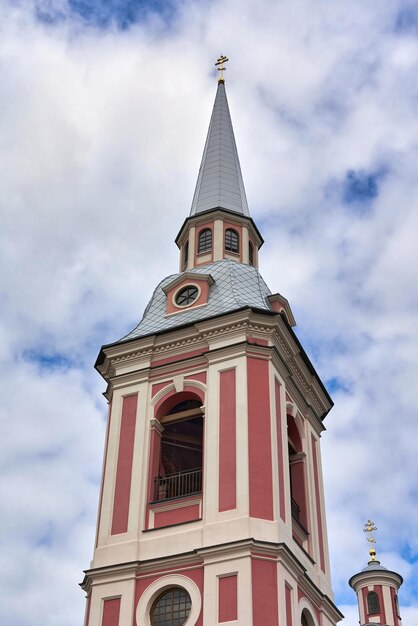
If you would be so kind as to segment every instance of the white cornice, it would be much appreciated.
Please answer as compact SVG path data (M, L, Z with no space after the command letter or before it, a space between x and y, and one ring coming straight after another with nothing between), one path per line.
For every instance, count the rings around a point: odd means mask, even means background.
M263 313L246 308L242 310L192 324L188 326L165 333L103 348L104 361L98 368L101 374L114 386L146 379L152 367L158 366L158 356L162 361L168 357L177 357L176 363L182 359L182 355L198 349L202 349L202 354L190 358L207 360L222 359L226 355L236 354L237 347L241 352L249 349L268 355L288 385L293 395L297 395L303 411L311 420L317 433L322 430L321 417L328 412L332 405L322 387L319 379L309 368L291 331L284 321L280 314ZM247 339L250 335L268 340L270 347L252 345L245 348L240 347ZM161 367L173 368L174 364L161 363Z

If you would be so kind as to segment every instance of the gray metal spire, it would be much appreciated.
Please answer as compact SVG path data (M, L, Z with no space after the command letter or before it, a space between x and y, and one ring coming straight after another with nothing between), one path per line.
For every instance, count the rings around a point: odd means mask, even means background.
M219 80L217 92L206 141L191 209L190 216L215 208L220 207L250 217L234 135L225 89L224 80Z

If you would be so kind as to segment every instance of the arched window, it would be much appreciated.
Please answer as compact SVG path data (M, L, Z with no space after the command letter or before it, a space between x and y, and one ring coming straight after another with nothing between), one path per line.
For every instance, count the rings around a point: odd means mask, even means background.
M212 231L209 227L200 231L198 239L198 253L209 252L212 250Z
M308 534L308 524L307 503L306 490L305 467L305 455L303 454L302 443L298 428L295 420L292 415L287 415L288 439L289 471L290 478L291 506L292 517L296 524L298 532L296 535L300 542L307 538Z
M189 255L189 242L188 239L184 245L183 252L183 267L186 268L188 263Z
M314 626L314 621L311 615L307 609L304 609L302 613L301 620L301 626Z
M228 251L238 253L239 251L239 236L238 232L232 229L225 229L225 250Z
M179 587L175 587L164 591L157 599L154 603L151 609L151 626L183 626L188 618L191 610L191 599L187 591Z
M370 591L367 596L367 600L368 614L370 615L379 614L380 612L379 598L377 593L373 591Z
M249 246L248 250L249 254L249 264L252 266L254 266L254 247L251 241L249 241Z
M153 501L159 501L201 493L202 489L202 461L203 439L203 420L200 400L186 399L173 406L168 413L159 419L163 427L161 438L160 457L158 475L154 480L154 492Z

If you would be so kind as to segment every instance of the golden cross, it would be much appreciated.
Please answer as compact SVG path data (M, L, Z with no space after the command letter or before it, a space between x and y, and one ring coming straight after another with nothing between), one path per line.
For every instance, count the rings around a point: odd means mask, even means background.
M220 73L219 77L218 82L224 82L224 78L223 73L226 69L224 66L225 63L229 61L229 60L226 56L222 55L217 59L217 61L215 65Z
M376 551L373 546L376 542L376 541L373 537L372 532L376 530L377 530L377 528L371 520L368 520L366 524L364 524L363 532L370 533L366 540L370 543L370 548L369 552L372 561L376 561Z

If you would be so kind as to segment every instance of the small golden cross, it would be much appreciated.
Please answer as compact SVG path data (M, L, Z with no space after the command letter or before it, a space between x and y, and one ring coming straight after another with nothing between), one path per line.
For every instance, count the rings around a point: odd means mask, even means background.
M226 69L224 66L225 63L229 61L229 60L226 56L222 55L217 59L217 61L215 65L220 73L219 77L218 82L224 82L224 78L223 73Z
M370 533L366 540L370 543L370 548L369 552L372 561L375 561L376 553L376 551L373 546L376 542L376 541L373 537L372 532L376 530L377 530L377 528L374 523L370 520L368 520L366 524L364 524L363 532Z

